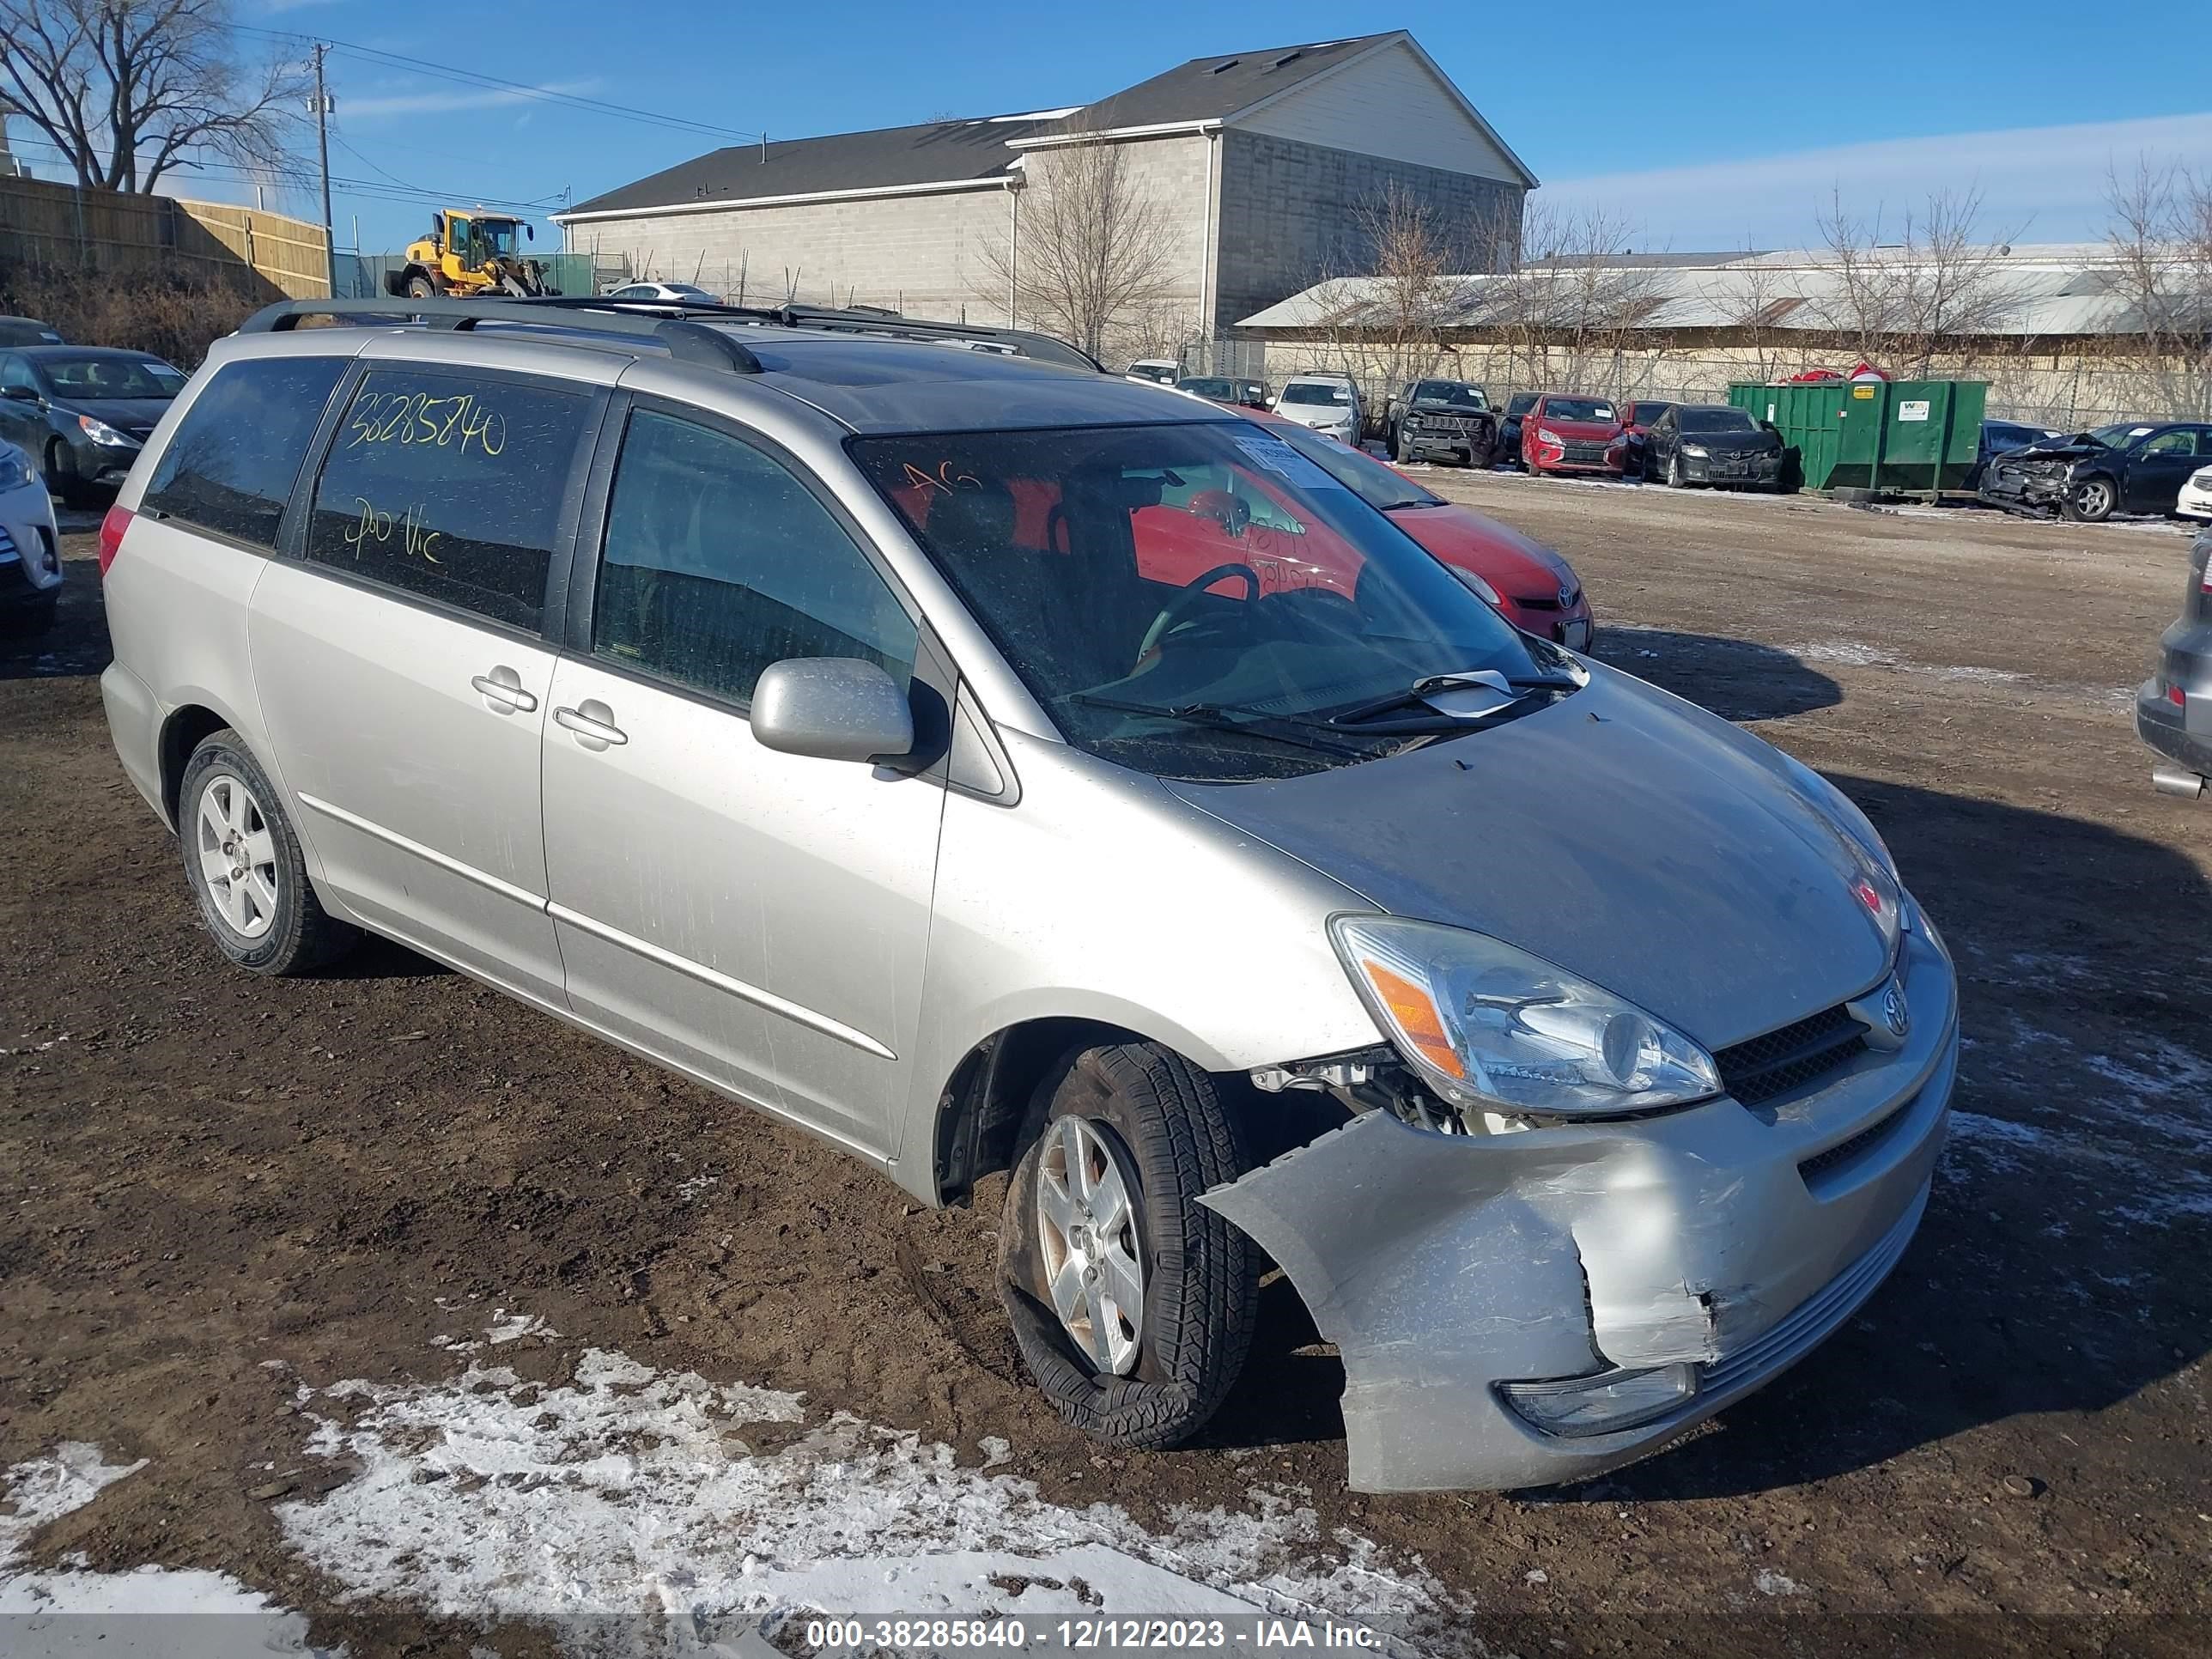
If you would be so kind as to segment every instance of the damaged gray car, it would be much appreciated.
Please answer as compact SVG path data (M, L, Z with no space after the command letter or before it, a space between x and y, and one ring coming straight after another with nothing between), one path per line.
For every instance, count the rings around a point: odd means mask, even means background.
M933 325L957 348L897 337L902 320L690 307L677 320L481 301L285 304L216 346L102 526L100 565L115 655L101 684L123 769L180 842L184 876L215 946L245 971L312 972L376 932L854 1154L930 1204L967 1201L1000 1176L1003 1297L1029 1371L1064 1417L1116 1447L1174 1446L1215 1416L1248 1359L1263 1264L1279 1263L1343 1360L1351 1481L1359 1488L1515 1487L1579 1479L1645 1455L1802 1358L1870 1295L1911 1239L1942 1141L1959 1043L1953 966L1869 820L1820 776L1711 714L1509 624L1401 527L1272 432L1227 410L1037 359L1031 338Z

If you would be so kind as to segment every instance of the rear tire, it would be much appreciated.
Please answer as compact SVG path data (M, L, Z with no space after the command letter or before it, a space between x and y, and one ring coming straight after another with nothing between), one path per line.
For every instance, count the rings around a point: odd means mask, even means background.
M268 777L235 732L224 727L202 740L186 764L179 796L179 833L185 872L204 923L225 956L236 966L269 975L301 975L336 961L359 944L361 931L325 912L307 878L301 843Z
M1063 1419L1109 1445L1128 1449L1162 1449L1187 1441L1211 1419L1243 1370L1256 1315L1258 1253L1241 1231L1196 1201L1202 1193L1244 1172L1246 1157L1238 1129L1206 1073L1156 1043L1131 1042L1075 1049L1050 1073L1034 1099L1001 1214L1000 1257L1003 1297L1020 1352L1033 1379ZM1124 1285L1141 1304L1141 1317L1127 1320L1113 1296ZM1127 1199L1128 1223L1110 1218L1093 1231L1092 1218L1118 1216L1112 1197L1117 1184ZM1068 1173L1078 1152L1101 1180Z

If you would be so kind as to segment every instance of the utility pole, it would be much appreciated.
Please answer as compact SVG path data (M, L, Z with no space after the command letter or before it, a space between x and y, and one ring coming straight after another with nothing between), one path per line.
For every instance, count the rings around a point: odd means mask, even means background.
M328 153L327 118L333 106L325 89L325 45L319 41L314 46L315 103L319 156L322 220L326 236L327 278L331 297L337 297L337 267Z

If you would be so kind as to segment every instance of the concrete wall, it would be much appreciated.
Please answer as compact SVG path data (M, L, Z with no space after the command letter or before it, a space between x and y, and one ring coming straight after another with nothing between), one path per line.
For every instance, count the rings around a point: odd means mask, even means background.
M751 303L871 304L900 308L918 318L1001 325L1007 320L1006 287L984 255L986 247L1003 252L1010 234L1008 191L991 188L656 215L581 222L567 227L569 249L580 252L626 253L635 278L697 283L735 302Z
M1212 323L1217 331L1326 277L1370 269L1369 252L1358 230L1358 210L1395 187L1430 210L1449 236L1466 245L1453 250L1455 269L1496 268L1518 232L1524 189L1511 182L1233 128L1221 134L1220 241Z
M1517 184L1522 174L1505 154L1468 115L1452 90L1413 47L1401 41L1306 84L1239 123L1244 131Z

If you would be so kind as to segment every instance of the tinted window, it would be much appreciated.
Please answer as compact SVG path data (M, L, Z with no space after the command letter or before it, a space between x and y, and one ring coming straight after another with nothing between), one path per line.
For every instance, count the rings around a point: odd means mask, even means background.
M1747 412L1735 408L1691 408L1683 410L1679 418L1680 427L1685 431L1704 433L1746 432L1756 429L1754 422Z
M1534 405L1540 393L1514 393L1507 406L1507 413L1511 416L1525 415Z
M1416 386L1413 400L1417 403L1438 404L1455 407L1480 410L1486 407L1485 397L1480 390L1459 382L1449 381L1424 381Z
M222 367L191 404L160 460L142 503L142 509L272 550L307 450L333 389L348 368L347 359L330 357L271 357L234 362Z
M594 609L594 653L734 701L747 701L763 669L787 659L854 658L876 662L902 684L910 678L916 642L915 626L858 546L809 490L779 462L748 444L690 422L645 410L631 419L615 476Z
M368 374L345 414L316 489L306 550L307 559L526 629L539 625L547 568L579 441L586 428L591 399L584 393L511 381L396 370Z
M182 371L157 358L106 355L72 357L47 355L38 359L38 366L58 397L79 399L170 399L183 389L186 378Z

